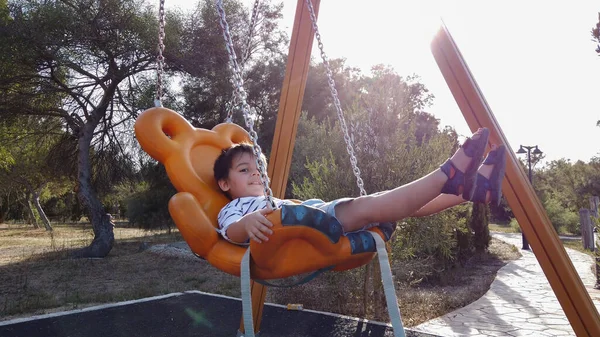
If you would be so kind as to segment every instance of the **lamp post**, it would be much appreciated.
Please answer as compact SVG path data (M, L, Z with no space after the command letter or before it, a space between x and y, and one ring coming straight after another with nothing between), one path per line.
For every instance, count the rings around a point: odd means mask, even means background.
M531 158L531 154L540 155L543 153L538 147L537 145L533 146L526 146L520 145L520 146L519 150L515 153L520 154L527 154L528 170L528 177L531 184L533 185L532 181ZM522 249L525 250L529 250L529 244L526 238L524 233L522 231L522 240L523 244Z

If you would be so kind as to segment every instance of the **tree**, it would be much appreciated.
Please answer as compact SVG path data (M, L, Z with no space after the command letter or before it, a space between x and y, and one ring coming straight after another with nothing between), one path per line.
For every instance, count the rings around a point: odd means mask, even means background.
M577 234L580 229L578 224L579 220L578 212L581 207L589 208L588 197L595 195L600 195L600 186L598 182L600 178L600 167L598 164L598 158L594 158L588 163L580 161L573 163L565 159L555 160L546 164L544 168L536 172L536 178L534 187L543 204L554 227L558 233L567 232Z
M343 112L354 145L362 175L378 179L365 180L365 189L372 192L379 191L406 183L416 179L433 167L427 159L415 160L406 157L412 151L418 151L418 145L424 143L435 135L442 137L438 131L439 121L421 110L430 104L433 97L416 76L404 78L395 73L393 69L380 65L373 67L373 76L361 75L351 67L345 71L340 62L331 62L340 66L336 68L336 81L347 84L338 88L338 92L349 99L341 102L345 107ZM317 103L305 100L303 104L304 116L299 125L290 176L290 184L303 184L304 177L308 177L308 171L303 165L308 162L317 161L329 155L329 148L334 152L338 165L347 172L352 172L349 162L343 135L337 123L337 114L333 107L333 101L327 87L328 102L324 102L324 96L314 94ZM313 73L312 83L327 83L327 77L320 67L310 69L309 74ZM344 186L346 195L359 195L355 180L349 179L351 186ZM453 137L452 132L448 129L442 132L443 137ZM381 167L394 168L391 172L382 175ZM431 155L435 157L441 153L422 153L423 157ZM328 111L311 111L307 109L324 109ZM325 76L320 81L318 76Z
M597 44L596 47L595 51L599 54L600 54L600 11L598 14L598 21L595 26L591 31L592 37L596 44Z
M0 170L0 178L5 181L9 180L21 186L26 196L23 202L29 212L32 223L36 225L36 218L30 204L33 204L47 231L53 231L50 223L40 203L40 195L42 191L49 183L57 178L50 172L47 162L47 154L49 149L58 138L61 132L61 125L58 119L52 117L43 119L32 116L19 116L10 125L6 123L0 124L0 142L4 145L6 152L5 161L10 160L11 164L6 164L4 168Z
M316 64L312 63L308 73L306 86L303 98L302 110L307 112L307 118L314 118L320 122L328 118L335 118L336 112L331 95L327 77L326 68L323 63ZM360 80L362 75L360 69L346 65L346 60L342 58L329 60L330 67L342 108L345 111L350 105L355 103L360 92L359 88L361 84Z
M476 251L481 252L485 251L489 246L490 241L491 237L489 233L489 213L488 208L486 204L478 203L473 203L472 208L471 216L469 222L469 227L473 232L473 245Z
M21 186L13 181L0 176L0 185L3 187L0 191L0 223L10 219L22 219L22 214L26 205L25 201L27 200L23 192L22 186ZM29 221L35 228L39 228L39 227L32 217L31 212L28 216Z
M180 97L176 98L174 92L167 92L167 101L163 101L163 105L179 112L196 127L211 128L216 124L224 122L233 91L230 81L231 73L228 67L227 51L213 1L201 1L188 18L178 13L167 14L166 38L176 36L164 50L166 76L181 80ZM237 1L226 1L225 7L239 62L245 62L245 88L248 94L248 99L258 118L254 128L259 134L259 143L268 156L274 130L281 83L285 72L285 56L283 52L287 40L285 35L276 24L281 17L281 5L272 5L270 1L261 1L256 24L251 35L249 31L251 14ZM175 191L161 165L143 155L138 164L138 178L128 187L132 193L122 199L121 209L127 216L130 222L145 228L154 228L173 224L166 204ZM152 102L155 87L152 79L146 78L140 81L139 96L146 102ZM244 125L240 111L235 111L234 122ZM248 52L243 54L244 47L249 46Z
M195 127L210 128L226 120L234 90L228 56L214 1L201 1L189 21L185 22L182 29L182 38L179 48L175 50L165 50L166 59L170 69L179 73L183 80L182 93L184 98L181 112ZM286 34L276 25L281 16L282 5L272 5L270 1L261 1L256 25L250 34L250 13L237 1L225 2L225 9L236 53L238 63L244 65L244 87L248 95L248 102L255 110L257 121L254 127L259 135L259 143L267 155L271 145L279 101L281 86L285 72L285 53L288 40ZM234 122L244 125L241 111L234 109Z
M2 88L7 90L0 103L3 118L20 114L58 117L62 120L70 142L76 148L77 191L80 202L85 206L94 231L94 239L91 244L74 255L82 257L105 257L110 251L114 241L112 226L104 216L105 211L93 186L93 164L95 156L105 148L118 148L122 152L126 151L118 135L131 129L130 121L136 114L133 93L136 86L134 75L150 70L155 59L156 34L157 28L155 14L143 2L136 0L119 1L56 0L52 1L18 1L9 6L12 21L2 26L2 45L12 47L10 55L25 70L2 78ZM115 146L104 146L108 143L119 144Z

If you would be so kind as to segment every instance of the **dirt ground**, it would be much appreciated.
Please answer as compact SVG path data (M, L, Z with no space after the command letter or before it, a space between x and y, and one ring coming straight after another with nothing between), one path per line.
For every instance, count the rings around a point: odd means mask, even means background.
M236 297L240 296L239 279L222 272L185 250L161 249L166 244L182 241L179 232L151 232L130 228L115 228L116 243L109 255L102 259L68 259L69 251L89 244L93 237L89 225L67 226L56 226L53 233L24 226L0 225L0 320L93 306L101 303L116 302L190 290L196 290ZM446 271L440 276L416 283L397 281L397 292L404 323L409 328L475 301L487 291L498 270L509 261L520 257L520 252L509 245L493 239L488 253L479 254L457 267ZM305 308L362 317L362 267L352 272L327 273L304 285L286 289L268 288L267 302L283 304L302 303ZM411 264L393 264L395 275L410 273ZM377 319L376 315L369 314L364 318Z

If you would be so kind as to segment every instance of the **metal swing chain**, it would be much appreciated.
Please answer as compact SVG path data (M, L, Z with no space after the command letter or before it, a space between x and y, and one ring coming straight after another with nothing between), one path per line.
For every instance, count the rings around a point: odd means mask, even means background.
M251 42L258 15L258 9L260 0L255 0L252 13L251 20L249 28L248 38L242 52L241 66L240 67L242 76L243 76L245 65L245 63L249 57L250 47ZM233 113L235 108L239 103L237 98L238 97L234 95L228 105L227 109L227 113L226 122L230 124L233 120Z
M222 0L216 0L216 6L220 19L220 23L226 43L226 48L228 53L230 66L233 73L233 80L237 97L240 101L245 122L247 128L252 142L257 167L259 170L261 181L263 185L265 195L268 201L268 204L271 210L278 208L273 200L272 191L268 184L269 179L266 170L266 164L262 156L262 150L258 142L258 136L253 127L254 121L250 115L252 110L247 101L247 94L243 86L243 80L241 71L238 64L228 24L227 22Z
M260 0L255 0L253 7L253 9L251 19L249 30L248 38L244 47L244 49L242 52L242 67L241 65L242 71L243 71L245 64L249 57L251 41L252 41L252 36L254 32L255 27L258 16L258 11Z
M155 107L162 107L161 99L163 92L163 77L164 59L163 52L165 48L164 42L165 34L165 0L160 0L159 11L159 24L158 45L157 68L157 83L156 88Z
M320 51L320 55L326 68L327 78L328 76L328 82L331 93L343 133L347 151L350 157L350 161L352 166L353 172L356 178L358 186L360 190L360 195L363 196L367 194L364 188L364 183L361 177L361 173L357 163L357 160L351 140L342 111L341 105L335 85L331 68L327 57L324 50L317 24L317 20L311 0L306 0L312 24Z

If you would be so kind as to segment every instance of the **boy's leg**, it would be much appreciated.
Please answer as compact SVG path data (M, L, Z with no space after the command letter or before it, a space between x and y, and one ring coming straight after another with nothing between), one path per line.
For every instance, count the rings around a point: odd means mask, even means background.
M441 194L419 209L414 213L409 216L412 217L420 217L432 215L440 212L447 209L458 205L467 201L460 196L448 194Z
M362 228L369 223L390 222L400 220L410 215L440 194L442 187L448 179L445 173L438 169L430 174L410 183L378 195L372 195L362 196L347 202L339 203L335 209L336 216L344 228L345 232L351 232Z
M411 215L411 217L419 217L432 215L454 206L461 204L467 201L461 196L446 194L441 194ZM478 174L489 180L493 171L497 169L502 169L497 164L504 165L506 164L490 160L487 164L487 158L486 161L478 170ZM485 203L489 202L491 198L490 191L487 191L485 198ZM490 152L490 156L492 156L493 152L498 150L496 146L492 144L492 149ZM504 151L503 148L498 151ZM503 176L503 169L502 174Z
M336 207L336 215L346 232L358 230L370 223L388 222L397 221L409 216L440 195L442 189L450 177L440 169L438 169L415 181L392 190L374 195L362 196L347 202L340 203ZM470 158L462 147L449 159L458 171L464 172L473 164L480 165L482 152L477 158ZM484 137L478 132L472 142L473 146L480 146L487 144L487 129Z

